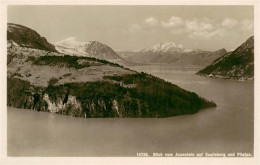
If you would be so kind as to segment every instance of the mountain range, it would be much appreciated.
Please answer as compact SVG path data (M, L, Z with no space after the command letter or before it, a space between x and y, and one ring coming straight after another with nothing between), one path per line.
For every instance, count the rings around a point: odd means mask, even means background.
M139 65L144 64L168 64L186 66L192 65L195 66L204 67L214 61L214 60L227 53L225 49L223 49L213 52L196 49L188 49L181 45L173 42L168 42L164 43L156 44L148 48L143 49L138 51L115 51L107 45L96 41L78 41L75 37L71 37L64 40L53 43L49 43L45 38L41 36L35 31L27 27L18 24L8 23L7 38L10 42L8 43L14 45L16 44L24 47L33 48L54 52L58 52L71 55L78 56L83 56L96 58L127 66Z
M249 80L254 78L254 36L249 37L246 41L233 51L229 52L217 59L211 64L198 72L198 74L203 75L209 76L210 77L229 78L243 80L249 79Z
M175 66L177 65L180 66L191 66L189 65L204 67L212 62L217 58L218 58L228 52L224 49L221 49L217 51L212 52L210 51L206 51L198 49L190 49L186 48L183 46L174 42L168 42L164 43L156 44L148 48L142 49L143 50L127 51L118 51L116 52L124 58L131 61L138 62L146 64L171 64Z
M217 51L213 52L196 49L188 49L179 44L175 44L174 42L170 42L157 44L139 51L115 51L110 47L104 44L97 41L85 41L87 42L78 41L75 37L71 37L64 40L53 43L58 51L62 53L79 56L83 56L92 57L105 60L123 65L129 66L136 65L153 64L157 63L164 64L169 64L185 66L190 65L204 67L227 52L224 48Z

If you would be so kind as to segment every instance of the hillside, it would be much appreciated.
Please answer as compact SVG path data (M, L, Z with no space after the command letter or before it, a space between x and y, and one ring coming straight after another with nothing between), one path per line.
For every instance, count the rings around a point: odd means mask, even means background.
M41 111L47 111L67 115L79 117L165 117L195 113L204 108L217 106L215 103L202 98L195 93L187 91L175 85L148 74L135 72L117 64L95 58L78 56L74 56L32 48L16 45L9 44L7 50L8 50L7 67L7 105L19 108L30 109Z
M241 45L235 50L226 54L223 56L217 59L210 65L203 69L198 72L198 74L212 77L227 78L243 80L248 79L253 79L254 75L254 38L253 36L249 38Z
M46 40L47 39L43 37L35 31L27 27L21 25L10 23L8 23L7 30L7 39L11 45L19 45L24 47L35 48L37 49L49 51L56 52L56 51L55 47Z
M212 62L217 58L218 58L226 53L227 53L225 49L223 49L213 52L196 49L189 49L185 48L181 45L173 42L166 42L168 43L164 43L156 44L148 48L142 49L144 50L128 51L118 51L116 52L124 58L131 61L138 62L146 64L172 64L176 66L180 65L183 66L188 66L190 65L204 67L211 63Z

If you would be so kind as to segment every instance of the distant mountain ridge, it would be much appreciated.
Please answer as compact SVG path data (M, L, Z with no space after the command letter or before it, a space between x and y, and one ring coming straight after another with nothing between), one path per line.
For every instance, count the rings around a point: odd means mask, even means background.
M254 36L252 36L249 38L235 50L228 53L215 60L212 64L203 69L198 72L198 74L213 77L228 78L244 80L245 79L253 79L254 75Z
M124 58L131 61L151 64L158 63L166 64L185 65L192 65L205 66L209 64L217 58L218 58L228 52L224 49L221 49L217 51L212 52L210 51L206 51L198 49L190 49L186 48L180 44L176 44L175 42L164 42L166 43L162 43L156 44L150 47L137 51L118 51L116 52Z
M10 43L19 45L25 47L34 48L53 52L57 52L57 50L55 48L55 46L48 42L45 37L40 36L36 31L24 26L16 24L10 23L8 23L7 26L7 39Z

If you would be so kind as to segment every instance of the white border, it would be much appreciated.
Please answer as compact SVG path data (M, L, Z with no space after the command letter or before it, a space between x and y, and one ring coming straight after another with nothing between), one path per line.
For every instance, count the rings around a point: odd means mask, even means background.
M0 0L0 54L1 58L0 63L1 68L0 73L1 84L0 87L0 127L1 128L0 135L0 164L87 164L136 164L171 164L175 163L182 164L247 164L245 165L254 164L260 164L259 153L259 121L260 107L259 103L260 99L259 80L259 68L260 64L259 49L260 15L260 0L185 0L145 0L93 0L87 0L89 1L81 0L29 0ZM6 38L7 10L7 5L254 5L254 26L255 32L254 36L255 44L255 63L254 98L255 102L254 115L254 157L250 158L198 158L178 158L174 157L168 158L155 158L151 157L147 158L133 157L134 158L122 157L53 157L20 157L16 158L12 157L7 157L7 126L6 95L7 91L6 76L7 70L6 66L7 52Z

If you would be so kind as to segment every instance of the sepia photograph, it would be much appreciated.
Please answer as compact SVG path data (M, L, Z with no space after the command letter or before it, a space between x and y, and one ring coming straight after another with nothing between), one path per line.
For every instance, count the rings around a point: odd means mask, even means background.
M255 158L255 116L255 61L255 5L139 5L33 5L27 4L23 5L7 4L6 9L5 36L6 48L5 67L5 85L6 131L6 158L47 158L51 157L116 158L171 158L221 158L225 159L236 158Z

